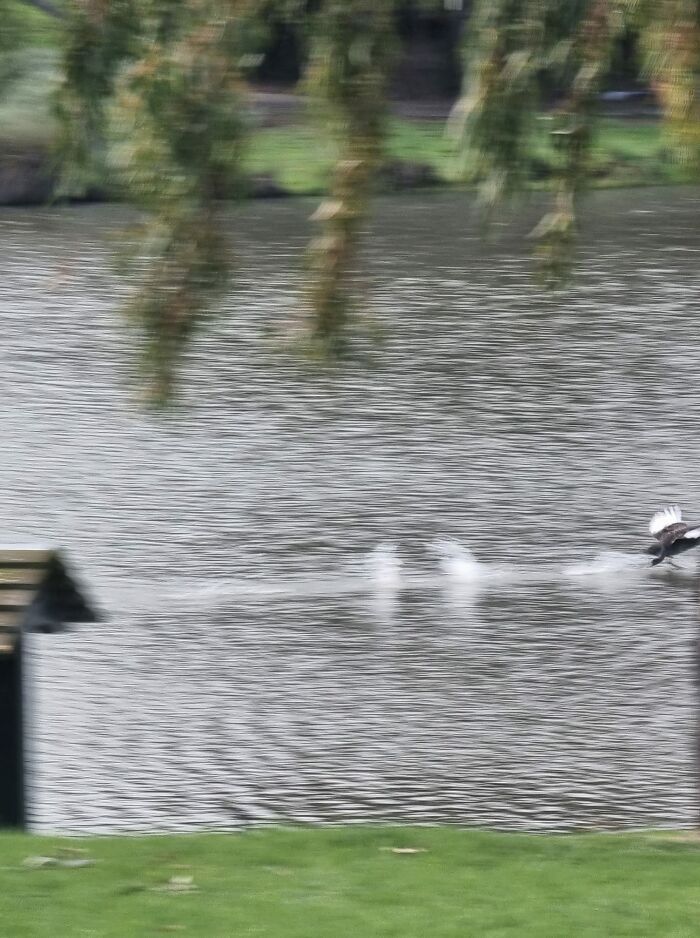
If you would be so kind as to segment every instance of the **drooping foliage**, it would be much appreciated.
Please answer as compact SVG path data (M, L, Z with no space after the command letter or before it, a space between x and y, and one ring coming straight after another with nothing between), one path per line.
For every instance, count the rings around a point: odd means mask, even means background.
M346 345L348 321L354 300L352 282L361 227L365 219L374 175L381 159L385 128L387 66L391 52L393 0L327 0L320 15L321 21L308 84L322 105L318 110L336 138L338 155L328 195L312 217L322 228L321 234L312 241L309 251L309 268L307 333L311 349L325 355L341 355Z
M228 0L173 0L151 4L138 54L119 81L114 121L120 143L116 150L119 174L131 199L149 211L133 250L140 284L126 311L143 335L143 361L150 401L160 406L170 399L182 352L227 283L230 267L230 253L219 217L221 196L231 191L237 179L244 126L237 63L237 25L247 11L247 3Z
M466 38L464 91L450 122L460 144L465 171L479 182L482 199L488 207L518 188L531 161L535 122L546 114L552 146L558 156L553 183L554 199L552 207L534 231L539 259L548 282L559 283L569 268L576 212L576 197L586 183L599 94L618 41L626 27L640 31L647 54L647 73L656 88L678 151L685 163L697 165L700 129L698 107L700 0L554 0L479 0ZM559 88L558 98L554 103L543 98L543 88ZM541 81L543 75L551 76L548 85Z
M247 0L122 0L110 3L74 1L66 58L66 82L59 98L74 164L85 166L104 150L103 141L110 139L109 171L127 197L146 212L146 220L132 232L126 250L137 284L126 310L141 337L142 365L148 402L161 406L170 400L183 350L227 282L231 259L219 219L221 195L231 192L237 177L244 126L238 66L242 25L252 6Z
M518 187L527 163L527 144L537 109L534 105L537 92L537 77L544 57L544 23L545 3L534 3L529 0L485 0L475 10L469 27L463 95L454 108L450 121L452 131L460 145L464 171L467 176L480 182L482 198L491 205Z
M337 143L338 157L328 196L314 217L323 230L310 246L308 284L302 303L307 345L324 355L337 355L344 345L352 299L352 274L374 173L380 161L384 126L386 69L391 45L393 0L325 0L321 4L295 0L151 0L137 4L124 0L105 5L96 0L74 0L65 64L66 82L59 98L72 165L86 166L105 150L101 143L111 134L112 161L129 198L149 212L133 251L141 284L127 310L143 335L143 358L151 402L162 404L170 398L179 358L191 334L206 317L228 277L230 252L220 231L218 197L231 191L238 170L245 127L243 100L238 80L240 63L256 51L262 22L271 15L304 23L314 38L307 86L318 102L322 128L329 128Z
M333 133L338 155L328 194L313 217L321 230L310 246L304 305L305 339L316 353L335 356L345 349L357 301L358 252L385 133L386 90L398 0L65 0L60 6L65 21L64 82L56 102L64 127L62 149L67 165L82 172L82 182L108 177L145 212L145 221L130 244L132 264L139 277L128 310L142 338L142 359L150 401L160 404L169 400L186 343L215 306L231 269L231 252L222 234L219 197L232 193L240 168L245 128L245 95L239 75L265 46L271 22L290 22L309 50L306 83L320 107L321 127ZM485 204L491 205L523 184L543 127L556 153L552 206L536 229L538 256L549 281L560 282L570 264L578 196L587 180L599 93L620 36L630 29L641 38L647 74L663 107L675 152L686 167L700 171L700 119L698 97L700 66L700 0L476 0L466 34L464 92L451 121L468 175L478 181ZM21 39L11 25L12 2L0 0L0 43L10 48ZM414 7L456 7L442 0L414 0Z
M638 12L644 24L644 44L646 55L646 67L662 106L677 157L694 173L700 173L700 0L647 0Z
M67 190L89 182L103 181L105 173L105 110L114 90L116 78L126 59L133 54L142 24L138 0L112 0L108 4L98 0L68 0L65 11L66 18L62 59L63 80L55 101L61 132L58 142L58 150L64 171L64 183Z
M599 92L613 53L614 43L623 29L623 19L615 5L605 0L596 0L584 7L574 36L568 47L572 76L562 101L552 115L551 139L560 154L554 181L554 203L551 211L546 214L533 233L537 243L537 254L547 281L557 285L566 274L570 264L576 208L575 199L587 180L588 163Z

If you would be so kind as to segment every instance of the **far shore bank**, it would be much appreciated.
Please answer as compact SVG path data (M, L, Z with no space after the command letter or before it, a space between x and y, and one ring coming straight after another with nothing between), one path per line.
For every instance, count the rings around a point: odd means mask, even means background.
M250 132L243 161L243 178L235 193L222 193L222 197L282 198L300 195L317 196L326 191L335 157L334 143L311 117L307 101L301 96L277 89L251 89L249 99ZM33 50L26 75L14 82L0 103L0 206L43 205L56 199L59 171L53 145L58 130L51 101L59 79L53 50ZM385 193L463 187L466 174L445 131L445 122L453 102L448 100L395 100L391 102L384 161L377 183L377 191ZM589 174L591 187L656 186L689 181L674 157L653 106L642 104L604 106L591 154ZM543 113L533 133L526 175L532 188L546 188L556 173L558 157L551 144L549 116ZM72 189L71 201L119 201L117 185L95 183Z
M326 190L334 159L334 142L319 137L318 129L308 122L256 127L249 137L241 183L236 192L222 194L222 198L247 197L268 199L320 195ZM590 184L592 188L671 185L688 181L665 144L659 124L650 120L605 118L601 121L590 164ZM384 164L378 175L377 192L392 193L464 187L452 144L439 121L393 118L390 123ZM23 133L15 139L0 136L0 206L27 206L47 204L57 198L59 173L51 138ZM541 130L534 142L527 174L531 188L546 188L556 172L555 156L548 146L545 117ZM72 192L69 201L120 201L118 189L93 184Z

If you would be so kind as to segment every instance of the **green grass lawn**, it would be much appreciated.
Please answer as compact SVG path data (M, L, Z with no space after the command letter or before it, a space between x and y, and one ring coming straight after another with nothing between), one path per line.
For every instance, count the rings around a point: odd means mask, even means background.
M60 20L47 14L39 9L19 0L5 0L6 8L13 22L18 24L22 31L24 43L29 46L45 46L55 48L60 41L61 29ZM63 0L53 0L53 4L56 9L61 9L64 5Z
M603 118L599 123L592 152L593 186L666 184L687 181L680 168L669 154L660 124L654 121ZM334 155L334 146L316 128L308 125L294 126L258 130L250 138L247 157L247 169L253 173L270 173L286 188L297 194L317 194L325 189ZM438 179L445 183L456 182L457 163L451 141L445 135L444 125L438 121L393 120L390 124L387 146L387 159L421 162L431 165ZM541 169L553 166L555 158L548 138L546 121L542 121L533 141L532 152Z
M16 78L9 84L0 100L0 149L18 149L29 146L49 146L56 135L56 124L52 109L52 94L57 87L60 79L57 67L57 55L53 49L37 47L26 57Z
M274 938L472 938L584 938L620 936L694 938L700 931L700 841L660 834L559 836L482 833L448 828L348 828L260 831L238 834L62 839L0 834L0 927L7 938L94 938L178 934L208 938L267 936ZM32 866L36 856L94 860L93 866ZM412 848L414 852L394 852L395 848Z
M57 49L60 39L61 27L59 21L36 8L16 0L7 0L3 9L7 12L11 26L19 29L23 46L9 57L11 66L7 74L0 67L0 149L17 148L35 145L48 145L56 132L51 111L51 94L59 79L57 68L59 56ZM55 0L54 5L58 8L62 6L62 0ZM10 82L8 76L15 76ZM0 21L0 31L4 27Z
M335 155L335 148L332 141L319 132L319 128L310 124L256 130L251 136L248 145L246 160L248 171L252 173L270 173L286 188L296 194L319 194L325 190ZM454 156L451 142L446 138L443 124L439 121L423 121L391 120L386 148L388 159L426 163L431 165L440 179L447 182L454 178Z

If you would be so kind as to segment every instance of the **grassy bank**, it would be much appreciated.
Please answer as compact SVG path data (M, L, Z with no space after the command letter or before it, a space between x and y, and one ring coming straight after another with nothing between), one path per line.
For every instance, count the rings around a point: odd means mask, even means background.
M18 25L25 45L33 47L48 47L53 49L57 48L60 41L61 27L59 19L50 15L38 8L30 5L24 0L5 0L5 7L12 23ZM64 7L64 0L53 0L53 6L57 9Z
M649 120L603 118L600 122L593 151L591 165L593 186L658 185L679 183L687 180L669 153L659 123ZM286 188L296 194L314 194L324 191L334 156L332 144L322 138L316 128L302 125L257 130L250 140L247 163L252 173L270 173ZM441 121L413 121L396 119L391 122L387 145L387 159L423 163L431 167L438 183L453 184L457 177L457 165L451 142L446 137ZM533 185L542 186L553 169L555 158L547 133L547 122L544 118L532 146L531 176Z
M700 841L665 835L528 836L495 834L439 828L383 829L346 828L331 830L269 830L243 834L61 840L0 834L0 865L3 869L0 911L3 933L18 938L65 938L173 934L219 938L226 936L269 936L273 938L355 938L359 936L396 936L400 938L484 938L511 935L518 938L621 936L689 938L697 934L700 911Z

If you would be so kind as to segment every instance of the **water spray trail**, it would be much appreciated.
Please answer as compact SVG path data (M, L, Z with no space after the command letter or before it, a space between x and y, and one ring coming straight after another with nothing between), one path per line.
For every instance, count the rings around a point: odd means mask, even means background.
M624 571L640 570L649 566L648 558L642 555L632 554L615 551L604 551L595 556L592 561L581 563L572 564L564 567L561 572L566 577L588 576L595 575L599 576L614 575Z
M372 550L367 560L367 570L376 590L386 593L398 590L401 585L401 561L397 554L397 550L394 544L385 542L380 544Z
M483 565L479 563L471 551L458 542L448 538L436 538L431 545L431 549L438 557L438 563L443 573L448 576L464 583L473 582L481 578L484 573Z

